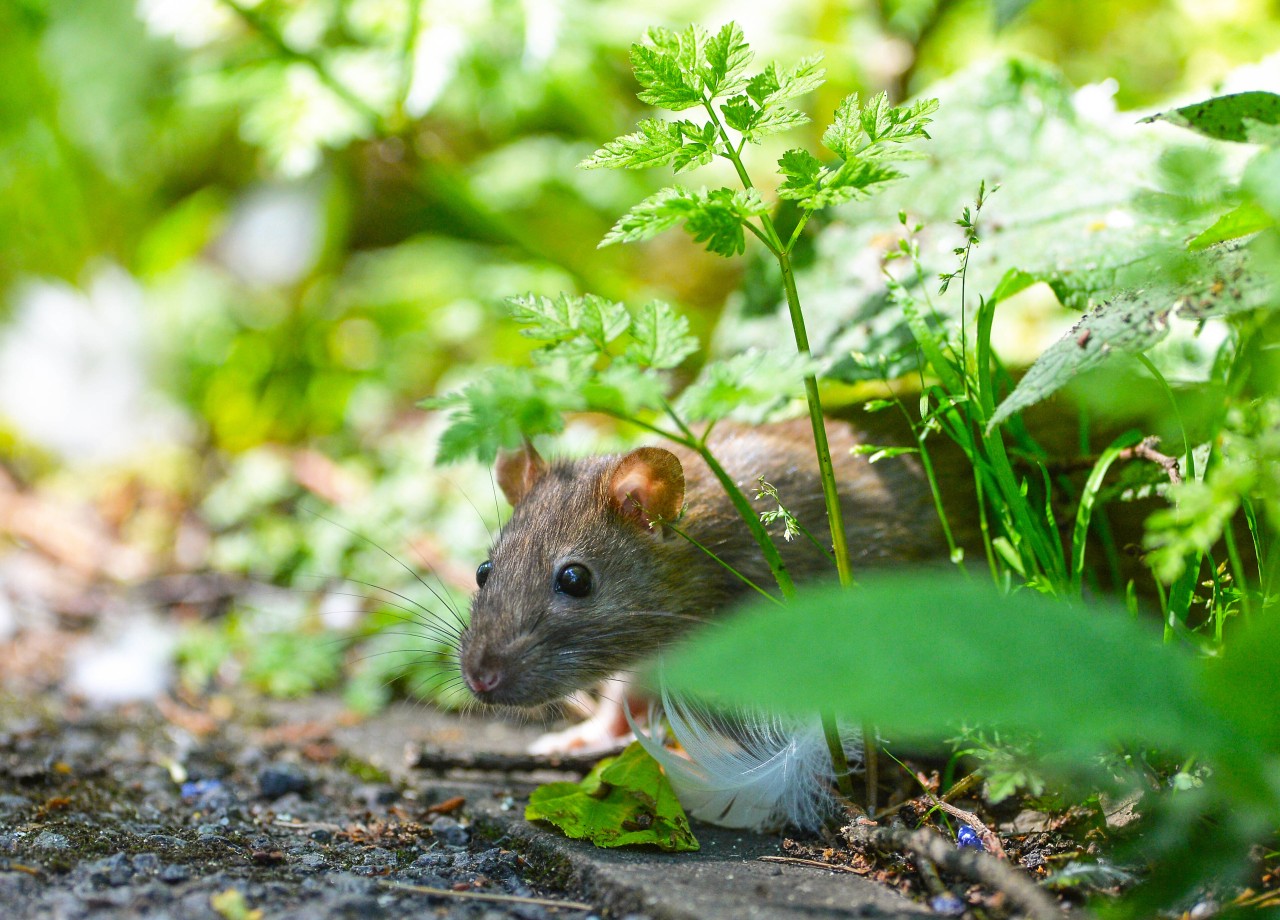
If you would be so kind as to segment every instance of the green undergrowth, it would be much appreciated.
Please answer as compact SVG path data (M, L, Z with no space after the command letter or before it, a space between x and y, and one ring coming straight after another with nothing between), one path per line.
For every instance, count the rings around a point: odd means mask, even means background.
M633 307L590 294L513 297L512 318L537 345L532 366L495 368L430 404L449 413L439 458L492 460L499 450L561 431L567 413L601 412L696 451L717 471L701 423L819 411L823 392L873 412L904 412L915 444L866 446L868 462L896 463L906 447L928 471L951 544L952 568L892 576L841 569L841 585L793 586L782 572L743 613L709 630L670 658L663 677L673 687L717 700L865 723L893 744L952 742L977 757L996 799L1053 782L1091 793L1167 785L1142 815L1148 834L1139 858L1154 867L1119 909L1139 916L1204 884L1246 880L1250 849L1280 828L1280 695L1273 677L1280 646L1275 522L1280 498L1275 308L1280 307L1280 138L1275 94L1255 92L1219 97L1153 117L1174 127L1086 116L1054 75L1029 63L1010 64L943 93L944 103L845 99L823 136L823 158L797 147L782 154L764 192L742 151L808 119L788 104L822 79L817 60L748 72L752 53L732 23L717 32L652 30L631 52L641 100L696 119L646 120L581 163L585 167L689 169L724 161L739 184L716 189L675 185L644 200L621 217L600 245L639 241L680 225L713 254L736 257L753 246L759 289L747 291L723 338L731 357L708 361L686 387L672 373L697 347L680 313L661 301ZM995 343L1005 318L1047 302L1084 314L1023 371L1014 371ZM725 476L727 491L768 557L777 558L759 513L776 516L783 494L756 506ZM993 108L1027 123L1027 135L992 130L948 139L946 122L993 120ZM932 461L946 442L962 450L970 472L962 481L939 479ZM948 519L945 498L958 490L977 499L978 524ZM809 336L800 300L831 305ZM964 189L974 199L929 219ZM1136 543L1121 544L1125 523L1138 519ZM798 522L824 539L822 521ZM975 530L968 554L957 533Z

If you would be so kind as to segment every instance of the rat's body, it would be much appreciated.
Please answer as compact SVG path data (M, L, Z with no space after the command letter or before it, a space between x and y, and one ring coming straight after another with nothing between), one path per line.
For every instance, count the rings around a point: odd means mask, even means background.
M463 675L475 695L486 703L535 707L589 686L658 652L692 627L725 611L752 589L693 541L766 590L777 588L756 543L709 468L693 451L641 448L629 453L546 463L531 450L501 457L497 477L515 510L477 576L481 584L459 649ZM914 456L900 456L872 464L849 450L865 440L846 422L827 422L854 571L947 556L928 485ZM776 487L782 503L817 540L829 547L825 508L808 419L772 425L718 427L708 441L712 453L749 497L761 476ZM804 535L783 542L780 522L769 527L794 580L834 575L833 562ZM761 512L773 506L756 502Z

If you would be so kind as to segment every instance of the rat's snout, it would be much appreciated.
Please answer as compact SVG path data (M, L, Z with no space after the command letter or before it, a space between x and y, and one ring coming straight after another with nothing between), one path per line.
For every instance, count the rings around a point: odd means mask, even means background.
M495 647L495 643L474 640L465 642L460 659L460 667L465 683L475 696L484 703L509 703L512 687L513 660L509 650Z
M486 701L504 684L506 672L505 663L484 649L473 645L465 650L460 663L462 675L468 687L479 699Z
M504 680L504 669L495 664L481 664L474 667L464 663L462 667L463 676L468 686L476 696L483 698L499 688Z

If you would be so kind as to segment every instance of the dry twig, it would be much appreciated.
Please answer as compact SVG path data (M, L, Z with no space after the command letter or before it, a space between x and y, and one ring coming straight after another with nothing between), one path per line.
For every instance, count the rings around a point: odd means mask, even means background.
M406 752L406 759L409 767L444 772L453 770L494 773L527 773L548 770L586 775L608 752L585 755L555 755L545 756L483 752L449 751L436 748L423 748L409 747Z
M862 822L856 822L841 829L845 839L852 845L894 852L907 850L918 858L928 859L942 869L982 883L1004 894L1033 920L1062 920L1069 915L1034 882L1009 864L983 852L972 849L958 849L941 835L927 829L913 830L898 826L883 826Z

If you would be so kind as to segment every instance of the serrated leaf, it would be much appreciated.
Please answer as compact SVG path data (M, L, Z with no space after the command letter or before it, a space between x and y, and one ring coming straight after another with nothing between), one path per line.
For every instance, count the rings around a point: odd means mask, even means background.
M745 248L743 223L750 218L765 213L765 206L755 189L735 192L727 188L694 192L682 187L673 187L662 190L631 208L604 237L600 246L647 239L682 222L696 241L704 244L709 251L726 256L740 254Z
M829 171L821 180L819 193L808 201L801 201L802 206L812 209L830 206L872 194L876 187L902 178L901 172L879 160L847 161L834 171Z
M928 116L937 110L937 99L920 100L908 106L896 107L889 104L887 94L881 91L863 107L856 93L846 97L837 108L833 122L824 133L822 141L825 146L847 161L856 158L872 147L883 147L888 144L901 144L913 139L930 137L924 127L932 121ZM894 154L892 147L876 151L881 156Z
M640 367L623 363L614 363L598 374L592 375L578 386L587 410L632 417L645 410L656 410L661 408L666 394L663 382L657 375L647 373Z
M743 83L741 75L754 56L746 42L739 26L731 21L723 26L705 45L706 65L702 73L703 85L711 99L736 91Z
M744 224L749 218L765 213L765 208L759 194L753 189L735 192L725 187L704 193L698 207L690 212L686 219L685 228L693 237L696 242L703 243L708 251L727 257L740 254L745 250Z
M747 95L762 106L792 99L809 92L823 84L826 70L821 65L823 57L819 54L803 58L790 70L780 71L775 63L771 63L747 83Z
M700 848L668 779L659 765L634 741L620 756L602 761L579 783L551 783L538 787L531 795L525 814L526 821L549 821L571 838L588 840L600 847L648 844L670 852L693 851Z
M627 353L628 358L646 367L663 369L675 367L698 348L698 340L689 333L689 323L688 318L675 312L670 305L662 301L652 301L642 307L633 319L631 330L633 342Z
M865 720L897 740L934 740L949 736L961 723L1034 730L1053 745L1096 750L1126 739L1187 750L1219 740L1218 729L1195 690L1192 660L1177 646L1162 646L1157 631L1130 617L1121 605L1070 606L1030 590L1004 597L987 581L930 570L866 575L854 591L835 586L805 587L784 607L756 605L704 633L665 659L664 678L675 688L722 701L797 714L823 708L856 721ZM901 650L924 647L946 649L945 653L910 662ZM859 680L847 680L850 662L858 662ZM1062 655L1063 648L1080 650L1080 654Z
M498 367L454 393L422 403L428 408L449 409L447 425L441 436L437 452L437 463L447 464L472 456L486 464L493 463L499 450L518 447L524 437L559 432L563 427L563 412L581 409L581 397L538 373Z
M571 343L581 338L587 347L601 350L629 328L630 315L625 306L593 294L578 296L562 293L555 298L536 295L527 295L508 298L512 319L526 327L520 331L523 336L551 343ZM574 349L570 346L564 353L573 353Z
M679 224L697 204L689 190L682 187L669 187L661 190L638 203L619 219L598 245L602 247L616 243L628 243L647 239Z
M678 62L679 44L673 49L668 42L661 46L636 43L632 46L631 59L634 75L643 88L638 97L642 102L674 111L681 111L701 104L704 98L701 89L692 82L690 77Z
M724 103L720 107L726 125L736 131L745 132L752 126L760 109L748 96L739 95L733 97Z
M1161 341L1168 333L1170 313L1186 319L1196 320L1254 309L1280 309L1280 285L1270 273L1252 264L1248 245L1226 245L1189 257L1190 264L1179 272L1158 271L1148 286L1121 294L1095 308L1038 358L1008 397L997 408L989 424L989 429L1021 410L1051 395L1079 374L1104 362L1112 353L1140 353Z
M671 162L681 150L683 143L681 124L646 118L639 123L637 132L619 137L609 142L578 164L580 168L623 168L638 169L665 165Z
M1262 91L1250 91L1211 98L1202 102L1163 112L1141 119L1141 123L1163 121L1192 130L1214 139L1248 143L1250 139L1247 120L1273 125L1280 124L1280 95Z
M808 123L811 119L804 113L791 107L769 102L758 114L752 123L742 134L750 143L759 143L764 138L784 132Z
M797 148L785 152L778 162L780 173L786 177L779 187L777 195L781 198L802 201L816 195L819 189L819 180L823 171L823 167L820 161L808 151Z
M684 140L682 146L672 161L675 171L679 173L710 162L721 149L721 142L714 124L708 123L700 127L688 121L679 122L679 130Z
M786 178L778 190L779 197L796 201L803 209L816 210L868 195L878 186L902 178L900 172L879 160L862 159L846 162L836 169L823 168L818 160L805 150L789 150L779 161L779 170Z
M752 349L724 360L713 362L705 366L697 379L677 399L677 411L687 419L695 421L716 420L735 413L750 419L763 416L762 410L774 409L787 400L804 396L804 377L815 372L815 364L792 352L756 350Z

